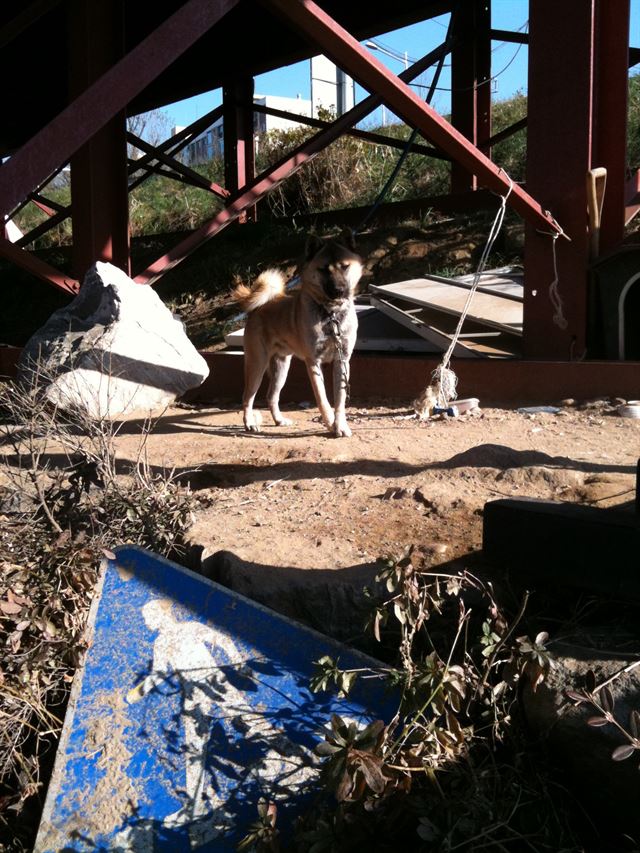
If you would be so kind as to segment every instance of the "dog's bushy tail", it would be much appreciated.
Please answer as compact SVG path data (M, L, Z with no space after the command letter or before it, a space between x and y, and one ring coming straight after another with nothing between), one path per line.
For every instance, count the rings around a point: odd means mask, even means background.
M279 270L267 269L258 276L250 288L242 283L233 292L234 298L244 312L250 312L270 301L282 297L285 293L285 277Z

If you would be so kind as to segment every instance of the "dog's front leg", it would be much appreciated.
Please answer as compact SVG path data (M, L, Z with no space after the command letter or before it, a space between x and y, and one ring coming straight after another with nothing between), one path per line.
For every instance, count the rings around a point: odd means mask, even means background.
M336 357L333 362L333 382L335 409L335 420L333 430L336 437L350 437L353 433L347 424L345 411L350 371L349 360Z
M334 426L334 415L333 410L328 400L326 393L321 363L317 361L308 360L305 362L317 405L320 411L322 420L328 430L333 430Z

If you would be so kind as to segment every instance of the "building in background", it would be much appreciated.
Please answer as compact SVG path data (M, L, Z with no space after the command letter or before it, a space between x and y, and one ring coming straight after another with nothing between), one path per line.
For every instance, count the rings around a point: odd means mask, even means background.
M317 118L320 111L327 110L338 116L352 108L355 103L355 87L353 79L348 76L331 61L321 54L310 59L310 65L312 117Z
M325 56L315 56L310 61L311 100L303 99L299 94L296 98L271 95L254 95L254 102L260 106L297 115L317 118L320 112L324 110L339 116L354 106L354 81ZM186 147L181 155L184 163L191 166L207 162L217 157L223 157L224 141L223 119L220 118L209 128ZM273 130L283 130L299 127L300 123L277 116L254 112L254 137L258 147L260 135ZM182 128L175 126L173 133L179 132Z

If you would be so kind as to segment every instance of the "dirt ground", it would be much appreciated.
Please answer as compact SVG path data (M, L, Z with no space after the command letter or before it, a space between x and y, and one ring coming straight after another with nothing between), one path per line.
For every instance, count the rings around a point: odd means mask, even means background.
M369 566L379 556L399 553L411 543L431 551L434 563L448 562L481 548L483 503L500 497L527 496L603 506L630 503L634 496L636 462L640 453L640 421L620 417L612 401L592 401L563 406L555 415L494 408L423 422L416 419L409 407L360 403L347 410L354 435L348 439L330 438L318 420L317 411L305 403L289 409L293 427L266 426L259 435L244 433L240 411L223 408L171 409L149 437L149 457L152 465L172 467L189 483L200 501L189 540L202 548L203 558L223 549L264 567L265 583L275 569L332 570ZM121 456L132 458L137 439L132 428L119 438Z

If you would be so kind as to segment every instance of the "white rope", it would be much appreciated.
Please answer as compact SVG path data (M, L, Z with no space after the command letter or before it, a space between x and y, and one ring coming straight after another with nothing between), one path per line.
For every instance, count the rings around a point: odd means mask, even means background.
M502 226L506 210L506 204L513 187L513 180L507 175L509 182L509 187L505 195L501 197L501 203L492 226L472 283L455 331L440 364L432 373L431 384L416 403L416 410L419 416L424 416L424 407L429 405L428 401L435 397L438 405L447 408L451 400L455 400L457 395L457 378L455 374L449 367L451 358L459 339L463 326L481 277L484 271L488 258Z
M552 238L552 250L553 260L554 278L549 287L549 298L555 310L553 317L553 321L560 329L564 330L568 327L568 323L564 315L562 298L558 287L559 281L559 277L557 265L556 242L561 233L557 232L550 235Z

